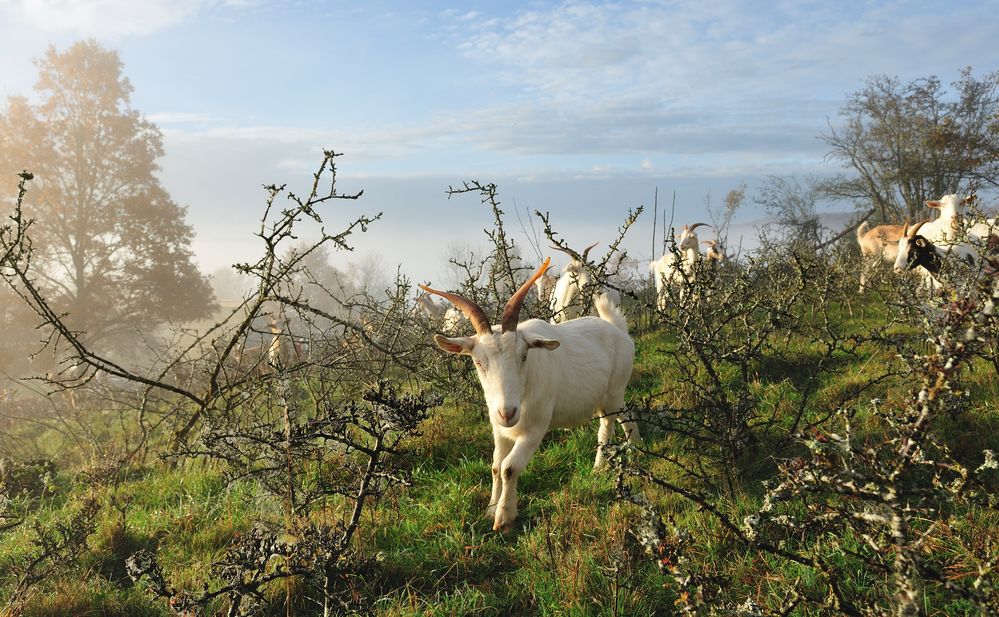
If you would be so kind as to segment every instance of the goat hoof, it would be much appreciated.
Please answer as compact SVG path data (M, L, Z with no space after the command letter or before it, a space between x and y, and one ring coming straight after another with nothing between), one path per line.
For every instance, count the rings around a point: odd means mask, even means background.
M503 523L496 521L493 526L493 530L501 533L505 534L512 530L513 525L512 521Z
M509 516L500 511L496 516L494 521L493 530L503 533L510 531L516 518L516 515Z

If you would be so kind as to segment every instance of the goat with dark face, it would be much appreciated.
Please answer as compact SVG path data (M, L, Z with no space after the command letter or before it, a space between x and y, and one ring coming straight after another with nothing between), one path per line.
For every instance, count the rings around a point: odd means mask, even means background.
M894 265L895 272L902 273L920 266L934 277L940 272L944 259L949 252L956 255L967 264L973 266L977 263L978 257L977 252L970 246L966 244L942 245L938 246L923 236L919 234L919 230L929 221L922 221L911 227L906 224L899 239L897 256Z

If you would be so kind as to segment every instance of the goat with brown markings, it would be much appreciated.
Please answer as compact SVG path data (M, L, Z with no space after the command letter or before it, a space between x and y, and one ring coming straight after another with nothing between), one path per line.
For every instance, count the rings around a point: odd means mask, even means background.
M882 262L891 264L895 262L898 250L898 243L903 234L903 225L879 225L871 228L865 220L857 229L856 234L862 257L859 292L864 292L867 280L872 270Z

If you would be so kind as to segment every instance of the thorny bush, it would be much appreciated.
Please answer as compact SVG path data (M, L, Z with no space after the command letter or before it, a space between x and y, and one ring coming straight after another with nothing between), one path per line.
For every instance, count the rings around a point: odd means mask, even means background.
M210 606L231 615L249 614L275 593L274 583L294 577L306 583L305 597L327 615L357 608L356 575L369 569L372 560L356 552L353 539L363 508L371 507L386 490L406 483L409 465L401 441L415 434L428 409L440 403L438 396L415 392L429 350L428 337L415 337L406 281L399 279L391 290L348 289L321 281L309 270L309 260L328 246L350 251L349 236L381 217L358 216L336 235L326 231L318 208L330 201L358 199L362 193L342 194L336 188L336 154L328 150L304 198L279 186L266 186L267 202L257 235L262 247L260 260L234 266L257 286L233 311L203 331L178 333L170 347L160 349L151 368L134 368L85 346L51 306L32 273L31 221L23 218L21 207L32 175L23 172L14 216L0 231L0 275L40 317L46 352L62 354L61 367L43 380L74 418L104 390L114 390L126 449L122 464L144 465L150 451L175 464L191 458L216 462L230 483L249 482L264 488L257 529L234 538L225 556L213 564L202 591L172 588L157 561L154 546L128 562L133 577L148 576L151 591L166 598L174 611ZM7 572L18 577L7 596L13 608L23 604L27 590L44 581L57 568L70 567L86 544L99 500L91 497L68 525L37 531L39 555L11 565ZM11 507L12 492L22 474L4 472L2 514L5 527L23 524L21 512ZM319 228L318 241L289 248L300 232L304 220ZM277 198L285 197L289 207L279 208Z
M644 404L644 419L664 434L639 448L620 447L614 457L620 497L638 505L642 514L634 534L676 589L678 607L686 614L761 615L814 614L845 615L925 615L929 607L944 607L947 613L999 615L999 537L980 529L997 515L999 476L993 450L956 454L938 430L949 417L967 420L967 390L961 381L976 359L995 347L995 279L986 276L928 298L915 292L910 281L886 281L884 319L864 335L842 333L833 314L852 311L849 295L854 282L849 261L836 252L804 258L791 252L750 260L725 275L701 272L681 290L671 290L671 304L661 316L664 362L676 362L666 373L680 376ZM870 358L883 363L831 399L821 386L843 357ZM666 496L680 497L709 519L714 550L694 540L687 515ZM863 393L909 389L909 397L875 398L865 405Z
M548 243L581 262L591 281L581 295L584 313L601 288L617 288L640 346L632 406L644 424L641 448L620 447L614 459L621 496L640 505L634 536L660 567L682 611L698 614L920 614L937 605L968 613L996 614L996 537L982 521L995 520L997 481L994 454L956 450L937 430L941 419L960 421L972 412L963 380L968 367L996 369L996 328L988 277L952 295L927 299L891 276L882 281L875 300L856 301L855 258L844 258L843 244L802 254L773 242L752 257L698 266L693 277L667 289L666 310L658 311L653 280L627 286L621 240L642 211L630 213L603 256L587 261L554 230L549 215L536 212ZM201 332L178 330L167 346L152 343L154 362L140 370L88 349L51 308L31 272L31 223L20 214L30 174L24 173L15 214L0 230L0 274L44 322L44 350L62 362L46 379L52 411L27 414L5 404L3 419L32 416L122 467L209 460L230 482L259 486L259 525L233 537L198 589L182 588L153 544L128 559L129 573L176 612L213 611L236 615L281 606L280 591L293 581L306 590L298 601L330 614L361 610L372 602L362 579L377 576L378 562L353 540L361 513L392 487L406 485L410 467L405 442L443 393L456 400L479 401L480 390L468 363L436 351L430 337L446 325L415 310L413 284L401 275L386 289L330 281L311 265L326 247L348 251L350 234L368 228L379 216L353 218L339 235L320 230L317 241L290 247L306 223L322 227L321 205L362 195L337 192L335 154L327 152L305 197L271 185L259 230L260 260L236 266L256 287L235 309ZM470 181L449 194L477 193L492 213L488 255L453 260L463 278L453 290L477 302L494 321L515 286L532 270L506 228L496 185ZM67 522L34 529L34 547L9 571L40 584L58 568L70 568L90 533L96 511L83 500ZM0 533L26 529L34 497L45 494L21 462L0 475ZM550 302L531 300L524 316L551 318ZM4 583L11 607L23 604L25 585ZM711 521L690 525L695 515L676 505L679 497ZM0 454L12 452L18 442L0 435ZM94 430L92 407L104 409L102 430ZM113 484L102 483L106 501L114 502ZM540 262L543 252L536 232L533 248Z

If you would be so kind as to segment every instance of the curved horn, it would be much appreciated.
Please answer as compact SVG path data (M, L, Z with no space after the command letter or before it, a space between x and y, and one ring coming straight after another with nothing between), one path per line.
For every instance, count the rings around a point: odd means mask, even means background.
M516 331L518 323L520 311L525 298L532 288L537 279L547 270L550 264L550 257L547 257L534 273L511 297L506 304L501 317L501 332L508 332Z
M482 308L475 303L457 294L436 290L422 284L418 286L429 294L436 294L450 301L466 315L473 326L477 334L482 335L492 333L488 318Z
M599 242L592 244L584 249L581 256L582 256L582 260L584 263L587 261L587 257L590 250L599 244Z
M922 226L929 222L929 219L916 223L913 227L909 228L907 235L910 238L914 238L919 231Z
M687 228L687 232L692 231L697 228L697 227L702 226L710 227L711 226L705 223L696 223L688 227Z

